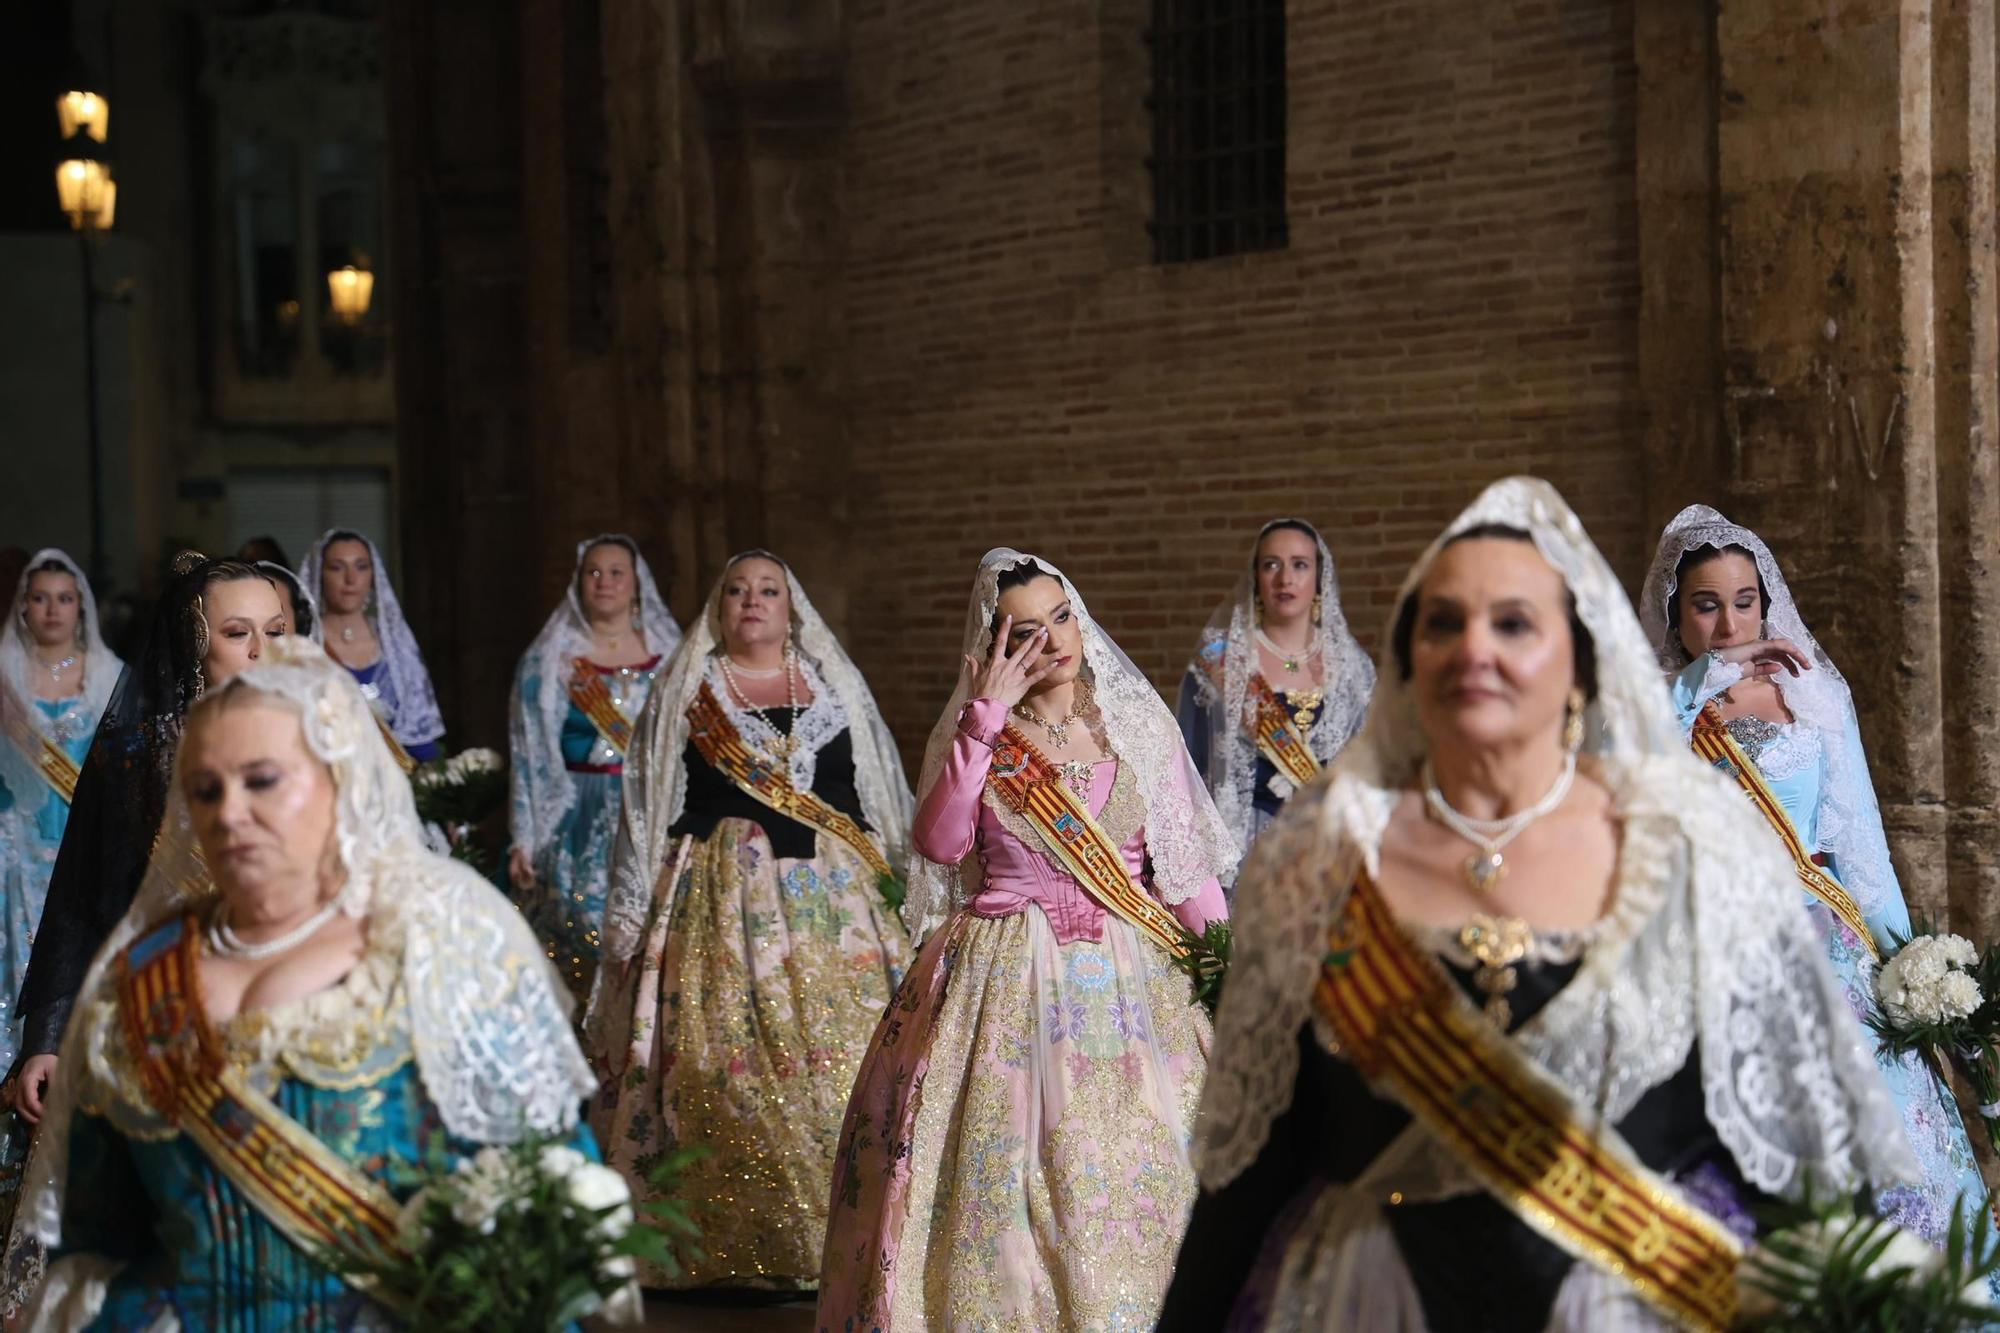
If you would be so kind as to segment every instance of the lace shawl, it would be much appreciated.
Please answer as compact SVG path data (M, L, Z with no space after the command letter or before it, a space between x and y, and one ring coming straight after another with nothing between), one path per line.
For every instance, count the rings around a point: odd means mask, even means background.
M314 543L299 570L300 583L315 597L323 597L322 566L325 548L336 539L358 539L367 546L373 570L373 590L366 617L377 634L386 678L384 693L393 699L394 709L388 719L390 730L405 747L435 742L445 731L434 690L414 635L401 610L381 554L372 539L344 529L330 529Z
M419 1075L450 1133L478 1142L509 1142L529 1133L559 1133L573 1126L581 1101L595 1086L570 1028L567 993L527 924L495 889L465 865L425 850L411 791L352 676L313 645L281 645L218 692L257 689L300 711L311 751L329 766L336 788L336 851L348 878L339 895L343 911L366 919L370 951L396 953ZM209 900L216 892L192 837L185 798L176 780L164 830L138 895L91 965L63 1045L46 1112L24 1179L21 1218L44 1245L59 1245L70 1122L76 1108L121 1094L104 1044L117 1040L115 960L150 925Z
M31 555L18 581L4 625L0 625L0 782L25 803L47 783L37 761L42 737L50 730L47 717L36 705L36 675L42 670L30 633L23 622L30 579L45 563L57 562L76 579L80 608L75 649L83 664L82 687L65 716L78 735L94 727L103 713L125 664L104 644L93 590L80 565L60 549L46 548Z
M1915 1166L1864 1034L1847 1011L1782 851L1736 792L1685 749L1653 656L1613 574L1555 490L1541 481L1516 477L1488 488L1414 566L1396 602L1411 596L1449 535L1486 522L1524 529L1566 581L1596 648L1600 689L1587 714L1585 752L1625 825L1613 908L1572 982L1517 1036L1580 1104L1614 1122L1678 1068L1698 1040L1707 1117L1750 1184L1773 1193L1793 1191L1808 1172L1822 1186L1912 1177ZM1297 1071L1296 1031L1308 1018L1328 929L1359 871L1377 872L1381 838L1395 803L1427 749L1410 690L1385 656L1366 727L1338 760L1330 779L1295 798L1259 840L1237 881L1235 959L1222 1000L1194 1152L1203 1185L1219 1189L1246 1168L1266 1143L1270 1124L1290 1103ZM1470 1187L1436 1151L1437 1194Z
M1239 855L1236 841L1219 814L1189 756L1173 716L1150 681L1099 626L1066 576L1046 559L998 547L982 557L973 585L962 642L962 654L983 663L991 653L999 573L1031 560L1060 581L1081 629L1085 678L1091 682L1111 748L1122 764L1133 768L1145 806L1145 837L1157 894L1169 905L1187 901L1212 879L1229 879ZM957 865L939 865L912 851L905 918L914 939L922 940L964 900L968 884L977 885L981 878L976 849ZM962 709L969 699L971 677L964 671L928 740L919 791L928 791L942 771ZM989 791L983 798L996 809Z
M747 557L767 559L785 569L790 598L792 636L802 661L810 665L817 692L832 694L845 714L851 736L857 791L867 825L876 833L892 866L906 855L913 804L896 744L863 677L812 605L794 572L781 559L761 549L733 556L710 591L701 615L657 680L636 726L624 769L622 825L613 853L603 936L605 957L616 962L630 958L644 930L656 881L672 847L668 831L684 812L687 778L684 757L688 736L687 712L722 646L719 606L728 571Z
M576 658L589 656L593 642L578 591L584 558L592 548L609 543L620 545L632 554L639 605L635 620L649 651L669 658L681 644L681 631L662 599L649 566L632 539L621 534L602 534L577 543L573 573L563 602L557 606L520 661L510 697L510 830L512 845L537 855L558 836L562 819L575 804L577 786L561 755L561 734L570 709L569 688ZM531 707L528 694L529 681L536 683Z
M1259 666L1254 634L1258 625L1255 556L1264 537L1280 524L1301 524L1310 530L1318 553L1317 594L1321 618L1314 631L1317 655L1323 671L1322 706L1305 738L1320 764L1328 766L1361 726L1375 677L1374 666L1351 633L1341 604L1333 555L1318 530L1298 519L1278 519L1264 525L1252 546L1248 566L1233 591L1206 622L1197 655L1187 674L1204 706L1209 728L1206 783L1223 821L1236 836L1239 846L1247 849L1257 830L1253 803L1258 754L1248 687ZM1218 691L1210 661L1220 658L1222 685Z
M1668 608L1677 594L1676 572L1687 551L1735 545L1751 552L1769 601L1765 616L1769 636L1789 639L1808 655L1815 669L1777 681L1786 705L1797 721L1819 731L1827 769L1819 800L1816 850L1831 854L1840 880L1869 920L1877 919L1890 905L1902 905L1902 891L1891 860L1848 682L1806 626L1771 550L1752 530L1733 524L1711 507L1696 504L1683 510L1665 527L1644 585L1638 612L1660 667L1672 672L1687 667L1690 658L1668 619Z

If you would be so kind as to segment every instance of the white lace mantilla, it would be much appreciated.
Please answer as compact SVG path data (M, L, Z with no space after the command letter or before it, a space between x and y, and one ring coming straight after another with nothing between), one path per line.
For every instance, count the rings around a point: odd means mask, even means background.
M1560 497L1541 482L1518 479L1493 486L1449 531L1491 522L1525 531L1568 583L1597 651L1601 689L1586 718L1585 766L1608 790L1624 830L1612 908L1590 939L1575 978L1514 1036L1582 1107L1615 1123L1651 1088L1672 1075L1698 1046L1706 1116L1750 1184L1771 1193L1793 1192L1808 1172L1821 1187L1909 1179L1915 1166L1862 1029L1852 1021L1800 899L1788 860L1735 789L1685 749L1654 662L1615 578ZM1381 836L1426 747L1406 686L1384 662L1368 725L1326 780L1298 796L1259 839L1237 880L1235 957L1222 1000L1194 1152L1204 1186L1219 1189L1247 1167L1264 1147L1272 1121L1291 1104L1298 1063L1296 1033L1308 1020L1329 929L1359 873L1377 874ZM1447 1152L1430 1146L1410 1164L1417 1198L1476 1188ZM1417 588L1444 538L1414 568L1397 602Z

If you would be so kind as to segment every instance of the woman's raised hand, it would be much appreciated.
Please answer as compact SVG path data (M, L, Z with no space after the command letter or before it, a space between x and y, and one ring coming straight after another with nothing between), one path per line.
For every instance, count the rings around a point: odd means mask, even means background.
M1769 639L1715 650L1722 660L1744 666L1751 677L1770 677L1786 672L1795 677L1814 668L1808 655L1793 642L1783 639Z
M1011 708L1021 701L1031 689L1055 669L1055 660L1044 660L1048 631L1045 625L1028 638L1011 657L1005 651L1011 637L1012 617L1006 616L995 636L991 655L983 665L968 654L962 661L972 683L969 698L992 698Z

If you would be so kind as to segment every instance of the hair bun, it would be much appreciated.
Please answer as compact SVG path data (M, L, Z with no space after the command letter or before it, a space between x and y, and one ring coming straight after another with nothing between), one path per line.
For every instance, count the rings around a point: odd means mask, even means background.
M171 563L171 571L175 578L187 576L209 559L202 552L192 549L184 549L175 555Z

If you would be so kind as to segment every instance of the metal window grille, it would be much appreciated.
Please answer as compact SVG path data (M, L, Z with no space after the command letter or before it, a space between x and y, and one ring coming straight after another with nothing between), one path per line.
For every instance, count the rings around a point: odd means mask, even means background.
M1285 201L1286 113L1284 0L1152 0L1151 44L1153 151L1148 163L1153 185L1152 233L1155 263L1173 263L1283 247L1287 240Z

